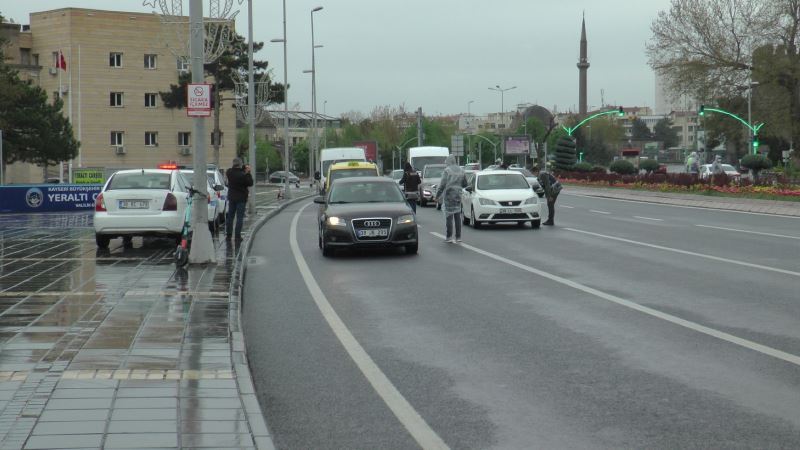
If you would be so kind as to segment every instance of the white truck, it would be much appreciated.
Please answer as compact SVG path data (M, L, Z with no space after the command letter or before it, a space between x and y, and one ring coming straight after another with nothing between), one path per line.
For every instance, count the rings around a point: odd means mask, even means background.
M329 168L332 164L340 162L357 161L366 161L365 149L358 147L340 147L338 148L328 148L320 150L319 164L318 168L320 176L320 191L324 191L325 182Z
M444 164L447 156L449 156L449 150L447 147L425 146L420 147L413 147L408 149L408 161L415 170L422 172L427 164Z

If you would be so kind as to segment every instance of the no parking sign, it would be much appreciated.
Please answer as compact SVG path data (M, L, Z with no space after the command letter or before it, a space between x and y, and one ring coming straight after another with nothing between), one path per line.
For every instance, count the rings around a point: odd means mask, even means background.
M211 115L211 85L206 83L191 83L187 85L187 115L190 117L207 117Z

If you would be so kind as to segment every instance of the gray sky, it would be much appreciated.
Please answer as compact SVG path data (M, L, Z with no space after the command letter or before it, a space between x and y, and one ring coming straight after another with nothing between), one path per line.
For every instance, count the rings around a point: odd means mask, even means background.
M590 69L588 87L590 108L601 106L601 88L605 93L605 103L629 106L654 106L654 74L648 66L643 47L650 38L649 26L659 10L667 9L670 0L500 0L490 1L460 0L287 0L287 14L289 100L310 111L311 77L301 71L311 68L310 10L318 5L325 8L315 14L315 42L325 46L316 51L318 111L336 115L353 110L369 113L376 105L404 106L409 111L421 106L427 114L456 114L466 112L470 100L473 115L500 111L500 93L488 90L488 86L518 87L504 94L506 111L521 103L537 103L550 109L556 104L559 110L577 109L578 60L581 14L586 14ZM255 57L268 60L278 81L283 79L283 47L268 40L282 37L282 0L254 0L254 32L256 40L267 44ZM39 0L27 1L4 1L0 13L20 23L28 23L28 13L66 7L92 8L142 12L153 11L140 0ZM241 4L236 27L240 34L247 34L247 0Z

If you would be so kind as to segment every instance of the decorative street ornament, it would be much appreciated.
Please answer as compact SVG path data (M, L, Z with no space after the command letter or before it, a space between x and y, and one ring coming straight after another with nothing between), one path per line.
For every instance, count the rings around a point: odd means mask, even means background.
M245 70L233 72L234 82L234 87L235 105L237 112L237 117L243 122L249 123L250 118L248 111L248 72ZM258 81L254 82L255 107L253 120L256 124L269 114L267 112L268 99L270 91L270 75L269 71L265 71L258 75Z

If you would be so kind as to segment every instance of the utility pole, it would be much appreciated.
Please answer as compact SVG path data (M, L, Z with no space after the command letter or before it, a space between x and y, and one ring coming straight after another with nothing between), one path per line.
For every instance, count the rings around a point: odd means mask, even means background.
M253 17L252 0L248 0L248 100L248 122L249 148L248 157L251 168L251 173L257 182L256 146L255 137L255 121L256 123L255 102L254 65L253 56ZM255 181L253 185L250 189L250 194L248 198L248 210L250 214L256 214L256 208L255 203L256 197L256 184ZM218 150L216 153L218 159Z
M417 136L418 146L423 146L424 144L424 136L422 124L423 124L422 117L422 109L420 106L417 111Z
M189 262L193 264L216 263L213 241L208 227L207 194L207 179L206 170L207 166L205 132L205 117L194 117L193 142L194 151L193 160L194 167L193 184L197 192L192 199L192 227L193 235L189 257ZM203 21L203 0L190 0L190 51L192 83L204 83L204 71L205 51L204 47L205 33Z

